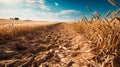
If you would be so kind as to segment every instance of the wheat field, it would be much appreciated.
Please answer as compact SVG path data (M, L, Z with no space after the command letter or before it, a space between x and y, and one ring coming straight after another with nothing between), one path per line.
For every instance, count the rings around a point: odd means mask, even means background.
M95 55L93 61L95 62L91 62L91 61L86 59L90 64L91 65L97 67L119 67L120 60L119 62L120 56L120 19L119 15L120 9L118 9L115 11L111 14L111 12L110 10L106 13L106 17L105 18L101 18L101 16L96 10L96 14L92 14L91 17L92 18L88 21L85 15L83 15L83 20L81 21L77 21L73 23L73 26L76 31L82 35L83 35L89 40L90 44L90 52L91 52ZM113 0L108 0L112 5L116 7L118 6L117 2L116 2ZM89 9L92 9L90 8L87 10L90 11Z
M0 19L0 67L120 67L120 17L119 15L120 9L118 9L118 3L113 0L107 0L117 9L112 14L110 9L108 12L106 12L105 18L102 18L100 13L96 10L95 14L92 14L89 20L85 15L86 14L82 14L82 18L83 19L70 22L52 22L25 20L16 20ZM91 8L87 6L87 10L91 12Z
M50 23L43 22L33 21L24 21L20 20L22 21L12 20L10 20L6 19L8 20L4 19L0 19L0 41L1 43L5 41L6 40L14 39L16 37L23 34L23 35L30 32L34 32L35 30L39 29L44 26L47 25L54 24L52 22Z

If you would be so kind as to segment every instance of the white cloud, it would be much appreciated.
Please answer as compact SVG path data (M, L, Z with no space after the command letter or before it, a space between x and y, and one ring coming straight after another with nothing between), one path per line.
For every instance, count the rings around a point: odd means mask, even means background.
M57 6L59 5L57 2L53 3Z
M25 2L27 5L30 4L35 3L35 0L25 0Z
M39 0L40 4L44 4L45 2L45 0Z
M22 3L22 0L13 0L15 1L11 0L0 0L0 3L3 4L18 4Z
M58 12L45 12L37 11L30 9L4 9L0 10L0 18L6 18L15 17L19 17L20 19L27 20L34 20L49 21L65 21L76 20L80 18L80 11L74 10L65 10Z
M40 5L39 7L44 10L50 10L50 8L49 7L44 5Z
M79 14L80 12L81 11L73 10L64 10L59 13L60 14Z
M50 7L45 4L46 1L44 0L25 0L25 3L27 7L31 7L40 8L44 10L50 10Z
M25 19L29 20L27 19L34 20L38 20L45 21L49 21L50 19L50 21L54 19L58 19L54 17L56 17L56 15L50 12L40 12L29 9L23 9L25 10L21 9L14 10L10 9L2 9L4 10L0 10L0 18L7 18L14 17L18 17L23 20L27 20Z
M41 9L46 10L50 10L50 8L51 7L47 6L46 7L45 0L39 0L39 5Z
M6 4L10 3L14 3L10 0L0 0L0 3Z
M0 6L12 6L10 5L19 6L25 6L31 8L39 8L43 10L50 10L50 7L45 4L47 2L44 0L13 0L15 1L11 0L0 0Z

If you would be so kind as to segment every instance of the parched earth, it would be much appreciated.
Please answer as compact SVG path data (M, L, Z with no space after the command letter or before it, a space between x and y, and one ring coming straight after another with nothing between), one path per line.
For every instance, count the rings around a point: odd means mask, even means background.
M33 32L26 34L27 35L22 35L11 41L1 44L0 45L0 67L88 67L89 65L89 64L88 60L92 59L94 55L91 52L90 54L89 43L83 36L78 33L71 27L69 23L57 23L55 24L51 24L53 25L46 26L39 30L37 30Z

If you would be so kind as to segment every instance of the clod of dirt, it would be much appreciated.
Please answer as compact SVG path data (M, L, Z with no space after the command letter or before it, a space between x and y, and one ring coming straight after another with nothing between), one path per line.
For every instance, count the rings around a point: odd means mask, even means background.
M59 51L60 50L56 50L55 53L58 53Z
M69 64L72 60L68 58L61 58L61 62L66 63L64 64Z
M57 54L59 58L63 58L66 57L62 54Z
M38 67L41 63L42 63L46 61L50 58L53 57L53 52L49 51L51 52L48 52L41 56L42 55L37 55L39 56L35 57L35 61L36 61Z
M76 63L74 63L73 62L72 67L80 67L80 65Z
M49 67L49 64L45 63L44 63L40 65L38 66L40 67Z
M67 64L67 67L73 66L71 65L75 62L71 61Z
M80 53L76 52L71 52L70 55L72 57L74 57L78 55Z
M76 50L80 49L79 45L75 45L71 48L75 50Z

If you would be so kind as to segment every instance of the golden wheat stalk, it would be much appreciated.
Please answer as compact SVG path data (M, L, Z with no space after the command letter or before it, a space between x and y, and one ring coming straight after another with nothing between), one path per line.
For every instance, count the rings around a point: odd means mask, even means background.
M114 17L118 15L120 11L120 9L119 9L115 12L113 12L112 16Z
M91 21L93 21L94 17L92 15L91 17Z
M113 0L108 0L108 2L112 4L114 6L118 6L117 2L116 2Z
M93 15L95 14L92 14L91 17L91 21L92 21L97 18Z
M109 20L105 18L105 22L108 24L109 24Z
M95 14L92 14L92 17L96 19L97 18L93 15Z
M95 14L96 12L96 17L100 23L102 20L100 18L101 15L96 11Z
M83 19L85 19L87 23L88 21L87 17L83 14L82 13Z
M106 18L107 17L110 15L111 11L110 9L106 14Z
M96 11L97 12L95 12L97 17L100 18L101 15Z
M86 7L88 11L92 11L92 9L88 6Z

